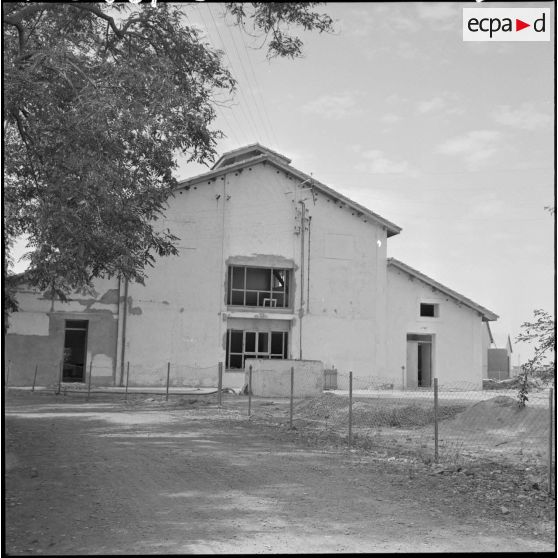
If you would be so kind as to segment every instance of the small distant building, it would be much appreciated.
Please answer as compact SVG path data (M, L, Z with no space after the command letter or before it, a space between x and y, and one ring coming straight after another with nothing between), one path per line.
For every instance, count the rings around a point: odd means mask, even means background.
M513 351L510 337L508 336L505 348L489 348L487 352L487 370L488 378L496 380L501 380L510 378L512 369L511 364L511 356Z

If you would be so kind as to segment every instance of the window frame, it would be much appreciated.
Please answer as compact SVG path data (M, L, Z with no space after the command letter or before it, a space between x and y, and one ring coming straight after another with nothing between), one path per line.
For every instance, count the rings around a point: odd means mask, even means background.
M226 357L225 366L226 370L235 371L244 371L246 358L271 359L278 359L282 360L287 359L288 351L288 343L289 331L258 331L251 329L243 330L231 328L227 329L226 340ZM231 352L232 339L232 335L242 333L242 352ZM280 336L281 336L282 353L272 352L273 336ZM254 335L255 342L253 351L246 351L246 341L247 335ZM231 367L231 356L237 361L239 356L241 360L241 367ZM266 347L261 347L260 343L263 336L267 336Z
M228 265L228 271L226 301L227 305L233 307L286 309L291 308L290 293L290 286L291 270L287 268L264 267L252 266ZM249 270L264 271L269 273L268 279L269 289L256 289L247 287L249 280ZM248 295L252 299L255 292L255 300L256 304L248 304ZM242 275L241 282L241 287L236 286L240 274ZM239 300L239 294L243 302L233 302ZM279 281L279 288L275 285Z

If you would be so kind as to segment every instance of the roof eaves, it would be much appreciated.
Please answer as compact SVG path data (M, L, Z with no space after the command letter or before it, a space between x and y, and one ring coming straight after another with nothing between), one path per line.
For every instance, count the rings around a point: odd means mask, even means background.
M271 162L284 170L289 172L304 181L312 181L312 184L319 190L339 200L357 211L366 215L386 228L389 237L399 233L402 229L393 223L354 201L350 199L322 183L313 177L295 168L290 165L286 165L279 161L271 159Z
M388 266L390 265L399 269L421 280L425 283L435 288L465 305L475 310L480 313L485 321L492 321L497 320L499 316L496 314L461 294L445 286L415 269L394 258L388 258Z
M252 158L243 160L228 166L210 170L208 172L198 175L179 181L174 190L178 190L191 185L215 178L223 174L227 174L236 170L238 170L247 166L259 163L269 159L269 155L262 154Z

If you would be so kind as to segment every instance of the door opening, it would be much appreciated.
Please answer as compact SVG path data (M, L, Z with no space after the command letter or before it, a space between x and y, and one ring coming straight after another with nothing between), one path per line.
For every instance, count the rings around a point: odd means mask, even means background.
M85 382L86 354L87 342L88 320L66 320L65 325L64 351L63 374L62 381L67 382Z
M432 335L414 334L407 334L407 388L427 387L431 387L433 374L432 371Z

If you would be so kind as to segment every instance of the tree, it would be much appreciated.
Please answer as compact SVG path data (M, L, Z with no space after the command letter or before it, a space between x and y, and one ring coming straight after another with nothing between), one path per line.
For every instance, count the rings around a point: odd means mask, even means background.
M555 320L546 312L540 309L534 310L534 319L530 322L524 322L521 326L521 333L516 337L516 342L521 342L534 343L534 356L522 365L522 379L518 394L519 405L523 407L528 400L529 384L529 378L538 378L545 383L549 383L555 381L556 372L555 361Z
M235 80L222 63L222 54L203 42L198 31L185 20L182 7L170 4L140 5L97 3L16 3L3 3L4 69L4 237L5 309L17 308L12 289L18 278L9 273L10 247L15 238L28 234L30 250L26 281L42 290L49 289L63 300L70 291L91 288L93 278L119 275L130 280L144 282L146 266L153 265L156 256L176 255L176 238L170 230L156 230L154 223L163 213L176 182L171 173L176 167L176 153L186 153L189 161L205 163L214 159L216 142L223 134L212 127L217 99L234 94ZM302 42L286 30L294 25L306 30L331 31L332 19L311 10L319 3L229 3L224 6L243 28L251 27L265 41L268 56L296 57L301 55Z

